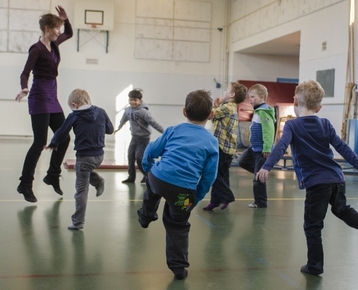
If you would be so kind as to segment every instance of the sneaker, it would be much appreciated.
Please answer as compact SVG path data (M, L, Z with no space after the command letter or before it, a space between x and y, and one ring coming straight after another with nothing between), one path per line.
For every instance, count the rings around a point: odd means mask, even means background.
M143 222L141 218L142 217L138 217L138 221L140 224L142 228L148 228L149 224Z
M249 206L247 207L254 208L267 208L267 206L263 206L255 204L256 203L252 203L247 205Z
M103 178L100 183L95 187L96 189L96 197L98 197L102 195L104 191L104 187L105 181Z
M17 191L21 194L23 194L25 200L29 202L37 202L37 198L35 197L33 192L31 186L27 186L22 183L20 183L17 188Z
M130 179L125 179L127 180L123 180L122 183L134 183L134 180Z
M83 223L82 223L75 225L76 224L72 224L68 226L68 229L73 230L80 230L84 228L84 227Z
M61 190L59 182L59 178L47 175L46 175L43 180L47 185L52 185L54 189L54 191L60 195L63 195L63 191Z
M145 176L144 176L141 181L140 183L142 184L146 184L147 177Z
M304 273L312 275L318 275L323 273L323 271L320 271L316 273L311 272L308 270L308 266L307 264L303 266L302 266L300 270L303 274Z
M174 278L178 280L182 280L184 279L188 276L188 272L187 269L184 269L182 273L176 273L174 277L176 277Z
M205 210L212 210L220 205L216 205L212 203L208 203L210 204L208 205L202 209Z

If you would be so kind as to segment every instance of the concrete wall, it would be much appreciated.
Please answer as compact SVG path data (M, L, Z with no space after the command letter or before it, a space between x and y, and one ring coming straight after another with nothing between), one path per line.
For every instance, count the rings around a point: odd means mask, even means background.
M127 95L120 94L129 87L142 88L144 92L144 99L153 110L153 116L166 127L183 121L181 108L188 92L198 89L206 89L212 91L213 97L220 96L224 88L216 88L214 78L219 81L222 79L222 61L225 53L222 49L223 34L216 28L223 27L225 19L225 0L197 0L193 1L173 0L114 0L114 29L109 32L108 54L105 49L106 33L79 30L79 38L75 26L74 37L60 46L62 59L59 69L58 84L59 99L66 114L69 113L66 100L69 93L76 88L87 89L94 104L103 107L115 123L120 105L127 103ZM0 53L0 82L3 92L0 98L0 135L32 136L32 132L27 107L27 100L17 103L13 100L20 89L19 78L27 57L27 53L4 51ZM75 16L75 0L63 0L55 1L48 0L51 12L55 13L54 5L61 5L65 8L72 24ZM27 48L39 39L39 30L32 39L27 40L25 31L22 36ZM30 5L24 5L30 2L36 5L36 1L24 0L22 10L34 12ZM11 11L11 0L10 7L0 7L2 9ZM32 20L37 23L40 12ZM7 1L2 1L0 5L7 6Z
M144 99L149 105L154 117L166 127L183 121L181 109L186 94L192 90L205 88L212 91L213 97L220 96L229 81L240 79L275 81L277 77L296 78L302 80L315 79L317 70L335 69L334 97L324 99L324 106L319 114L324 117L328 117L339 131L341 126L343 110L348 39L348 0L197 0L114 0L114 30L109 32L109 45L107 54L103 45L106 34L102 33L91 40L95 32L80 32L80 41L88 41L77 50L78 39L76 30L73 38L61 46L62 59L58 78L60 99L66 114L70 111L66 106L66 99L71 90L78 87L88 90L94 103L105 108L115 123L119 115L118 111L126 102L126 90L130 87L141 87L144 91ZM19 76L27 57L27 53L0 52L0 82L3 92L0 98L0 135L32 135L26 100L18 104L13 100L20 89ZM241 54L242 50L299 31L301 35L300 52L299 57L256 55ZM55 12L54 6L59 4L65 7L71 21L75 15L74 7L76 0L62 0L54 2L49 0L51 12ZM170 54L166 42L173 45L178 44L182 45L184 55ZM214 78L222 84L221 88L215 88ZM327 41L327 50L321 51L323 41ZM156 44L160 53L156 52L150 44ZM38 39L26 42L26 48ZM198 18L198 22L192 22L193 18ZM93 60L98 64L87 64ZM168 32L173 30L173 36ZM142 52L140 44L144 45ZM196 40L200 42L197 47ZM173 52L179 53L173 48Z
M271 0L259 0L255 1L244 0L240 1L231 1L230 28L230 34L228 43L229 49L229 78L240 79L250 76L256 80L267 80L274 81L276 77L281 77L282 73L288 77L295 77L302 81L310 79L316 79L316 72L322 70L335 69L334 92L334 97L323 99L323 109L319 112L319 116L329 118L339 133L341 129L346 79L348 40L348 9L349 1L345 0L309 0L292 1L288 0L275 1ZM240 51L292 33L300 31L300 52L298 58L275 57L262 55L242 55ZM322 51L322 42L327 42L327 49Z

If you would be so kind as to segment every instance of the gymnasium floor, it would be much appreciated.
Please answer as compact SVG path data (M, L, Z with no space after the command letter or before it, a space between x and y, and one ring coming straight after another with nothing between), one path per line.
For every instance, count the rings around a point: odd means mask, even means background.
M191 224L189 258L191 264L187 279L180 281L174 279L165 262L165 234L161 220L151 224L148 229L142 229L137 222L136 210L140 207L145 186L139 183L141 176L139 172L136 184L127 185L120 182L127 177L126 170L99 170L106 181L106 189L101 197L95 198L95 190L91 188L84 231L71 231L67 229L74 206L73 198L75 174L73 170L64 169L61 187L65 193L62 198L41 181L46 173L50 152L43 152L37 168L33 190L39 201L33 204L25 201L16 189L25 154L30 145L30 140L24 138L0 139L1 148L0 163L1 196L0 201L0 289L9 290L73 289L168 290L222 290L236 289L255 290L270 289L274 290L309 289L340 290L358 289L358 242L358 231L350 228L328 212L323 233L325 256L325 272L319 277L300 273L299 269L306 261L306 246L302 227L304 192L298 190L293 172L276 170L271 173L268 185L269 205L268 209L253 209L246 207L252 200L252 176L240 168L231 167L231 184L237 200L225 210L216 209L209 213L201 209L208 203L209 194L193 211L190 220ZM358 208L358 176L347 175L347 201L354 207ZM106 158L113 158L113 146L106 149ZM74 158L71 144L65 158ZM162 204L158 213L161 219Z

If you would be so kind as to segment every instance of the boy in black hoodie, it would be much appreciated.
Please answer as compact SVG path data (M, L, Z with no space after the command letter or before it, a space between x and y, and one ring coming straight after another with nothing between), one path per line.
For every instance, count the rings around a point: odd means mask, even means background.
M104 188L104 180L94 169L100 166L103 160L104 152L103 148L105 145L105 134L113 134L114 128L106 112L102 109L91 104L91 99L86 91L80 89L76 89L69 94L68 104L72 111L68 116L60 128L55 133L50 143L46 148L52 149L56 149L58 145L69 133L72 127L75 135L75 142L74 150L76 150L76 162L75 166L76 174L76 191L75 196L76 206L76 210L72 217L72 223L67 229L76 230L83 229L85 220L85 215L88 197L89 183L96 188L96 197L102 195Z

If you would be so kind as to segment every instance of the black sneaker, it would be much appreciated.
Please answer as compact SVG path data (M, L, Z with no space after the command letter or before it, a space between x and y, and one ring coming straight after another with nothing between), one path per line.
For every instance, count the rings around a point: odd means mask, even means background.
M59 182L59 178L47 175L46 175L43 180L47 185L52 185L54 189L54 191L60 195L63 195L63 191L61 190Z
M188 276L188 272L187 269L184 269L183 272L179 273L176 273L175 275L175 279L179 280L183 280L184 279Z
M134 180L132 179L125 179L127 180L123 180L122 183L134 183Z
M307 263L306 265L303 265L300 270L303 274L304 273L312 275L319 275L323 273L323 271L313 272L309 271Z
M145 176L144 176L141 181L140 183L142 184L146 184L147 177Z
M31 187L29 186L27 186L22 183L21 182L17 188L17 191L21 194L23 194L25 200L29 202L37 202L37 198L35 197Z
M105 181L103 178L100 183L95 187L96 189L96 197L98 197L102 195L104 191L104 187Z

